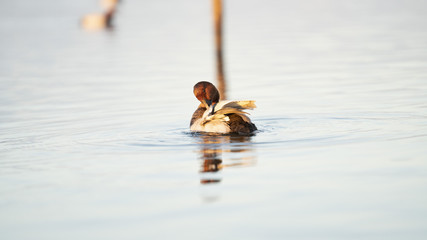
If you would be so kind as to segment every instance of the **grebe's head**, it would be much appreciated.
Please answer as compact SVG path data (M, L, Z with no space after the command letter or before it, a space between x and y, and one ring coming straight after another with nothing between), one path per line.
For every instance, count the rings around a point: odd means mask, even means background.
M194 94L199 101L208 109L212 106L212 110L211 114L212 114L214 113L214 109L216 105L219 101L220 95L217 89L212 83L205 81L201 81L194 85L194 91L193 89Z

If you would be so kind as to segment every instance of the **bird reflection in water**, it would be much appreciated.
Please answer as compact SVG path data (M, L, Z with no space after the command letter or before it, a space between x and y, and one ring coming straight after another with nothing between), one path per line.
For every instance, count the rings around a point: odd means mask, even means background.
M251 141L251 136L230 135L194 134L200 147L200 158L202 161L200 173L202 173L201 180L201 184L220 183L221 178L218 174L223 168L232 167L237 167L250 166L255 164L256 160Z

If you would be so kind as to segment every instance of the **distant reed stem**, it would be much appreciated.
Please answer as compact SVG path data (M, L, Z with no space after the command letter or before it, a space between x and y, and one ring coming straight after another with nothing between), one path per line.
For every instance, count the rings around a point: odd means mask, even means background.
M222 99L226 99L226 84L225 80L223 63L222 30L222 0L212 0L213 2L213 7L215 35L215 39L216 67L216 73L218 85L218 89L220 93L220 98Z

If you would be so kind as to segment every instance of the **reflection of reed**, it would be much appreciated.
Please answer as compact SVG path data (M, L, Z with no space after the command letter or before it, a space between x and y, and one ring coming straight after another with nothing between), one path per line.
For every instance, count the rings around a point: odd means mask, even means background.
M216 178L211 174L218 172L222 169L228 167L244 166L253 165L255 162L255 156L251 153L253 150L250 142L251 136L219 135L197 135L200 146L200 159L202 160L201 171L204 175L201 180L201 184L213 183L217 183L221 181L221 179ZM223 160L223 153L230 153L230 157Z

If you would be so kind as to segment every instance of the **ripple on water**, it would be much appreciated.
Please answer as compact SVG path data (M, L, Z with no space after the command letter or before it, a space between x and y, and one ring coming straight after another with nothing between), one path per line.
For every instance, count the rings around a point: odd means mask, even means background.
M422 127L426 119L424 116L409 116L405 114L389 114L385 113L374 114L370 113L353 115L337 114L330 113L322 115L312 114L300 115L296 117L272 118L255 119L259 129L256 139L256 144L261 146L274 148L279 146L294 147L313 147L362 142L377 141L386 141L401 138L406 138L423 137L423 134L413 134L413 132ZM401 125L402 119L413 123L413 125Z

